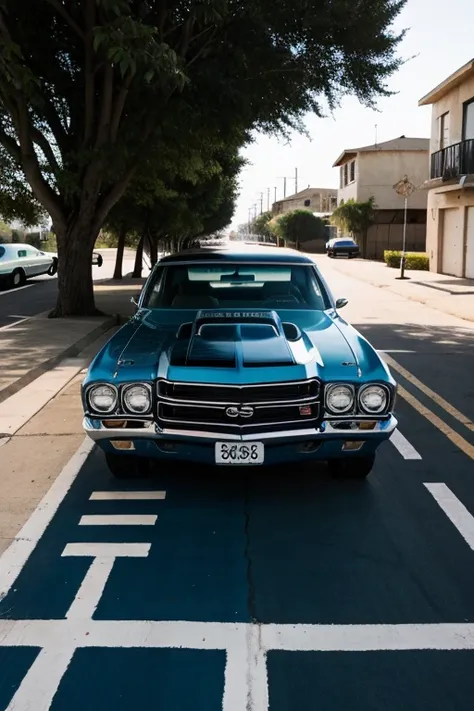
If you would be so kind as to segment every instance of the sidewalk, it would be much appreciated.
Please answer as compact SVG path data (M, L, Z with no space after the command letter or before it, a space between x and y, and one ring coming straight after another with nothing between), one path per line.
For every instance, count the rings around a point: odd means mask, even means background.
M432 308L463 319L474 322L474 279L463 279L425 271L411 270L406 270L405 275L410 279L402 280L397 280L400 274L400 269L388 268L385 263L359 259L330 259L326 256L317 257L318 265L325 269L331 268L356 279L367 282L376 287L385 289L411 300L422 303Z
M48 312L42 313L8 329L0 333L0 348L2 355L2 372L0 376L0 403L66 359L75 360L85 348L119 323L133 315L134 307L129 300L141 290L144 280L134 280L126 278L120 281L109 280L95 285L96 306L108 316L93 318L49 319Z

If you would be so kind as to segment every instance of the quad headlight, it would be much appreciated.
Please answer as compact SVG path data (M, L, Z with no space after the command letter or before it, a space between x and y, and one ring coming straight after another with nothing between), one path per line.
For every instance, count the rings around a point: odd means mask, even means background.
M110 414L115 410L118 400L118 392L115 387L107 384L100 384L91 387L87 393L88 405L95 411L102 414Z
M338 415L348 414L353 408L355 403L355 396L354 389L352 386L344 384L332 384L326 390L326 408L331 414Z
M124 409L130 413L135 414L147 414L150 410L152 405L151 392L150 388L144 384L138 384L134 385L130 385L125 388L124 389L122 397Z
M358 399L360 408L365 414L378 414L383 412L386 408L388 404L390 395L386 387L375 384L372 385L368 384L359 389Z

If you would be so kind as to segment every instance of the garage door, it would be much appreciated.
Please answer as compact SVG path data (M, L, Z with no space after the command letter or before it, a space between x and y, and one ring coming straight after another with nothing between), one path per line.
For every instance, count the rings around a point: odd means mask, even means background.
M462 210L456 209L446 209L441 211L442 217L443 240L442 263L442 273L461 277L462 273L463 239L461 226Z
M466 241L466 266L465 277L474 279L474 207L469 207L467 211Z

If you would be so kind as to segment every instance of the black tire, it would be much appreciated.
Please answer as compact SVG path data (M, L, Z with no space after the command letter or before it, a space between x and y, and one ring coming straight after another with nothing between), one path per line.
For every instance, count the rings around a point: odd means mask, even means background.
M24 285L26 282L26 275L23 269L15 269L12 273L10 277L10 288L17 288Z
M328 464L329 471L332 477L360 480L365 479L371 472L375 462L375 454L373 455L342 458L329 460Z
M147 459L132 455L126 454L122 455L114 453L106 453L105 455L108 468L113 476L118 479L134 479L147 477L149 473L149 464Z
M47 274L50 276L54 276L57 273L58 269L58 261L57 259L53 259L53 263L52 264L48 270Z

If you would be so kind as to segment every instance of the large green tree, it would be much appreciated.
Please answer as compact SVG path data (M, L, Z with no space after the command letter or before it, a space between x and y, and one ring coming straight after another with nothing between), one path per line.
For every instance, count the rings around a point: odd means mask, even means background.
M54 315L95 314L90 258L96 237L111 208L122 196L133 177L138 175L152 143L158 139L171 104L187 102L202 122L217 120L224 132L229 124L270 131L298 126L307 111L319 111L318 98L324 94L332 106L342 94L350 92L369 103L386 92L385 81L400 63L395 54L399 39L390 28L406 0L283 0L277 4L272 0L110 0L0 0L0 142L22 171L37 200L51 216L58 243L59 263L59 299ZM190 133L184 133L180 139L186 143Z
M325 237L325 224L323 220L307 210L297 209L284 214L277 220L274 228L277 236L282 239L285 243L290 242L295 243L296 248L308 241L315 240L319 240L323 241Z

